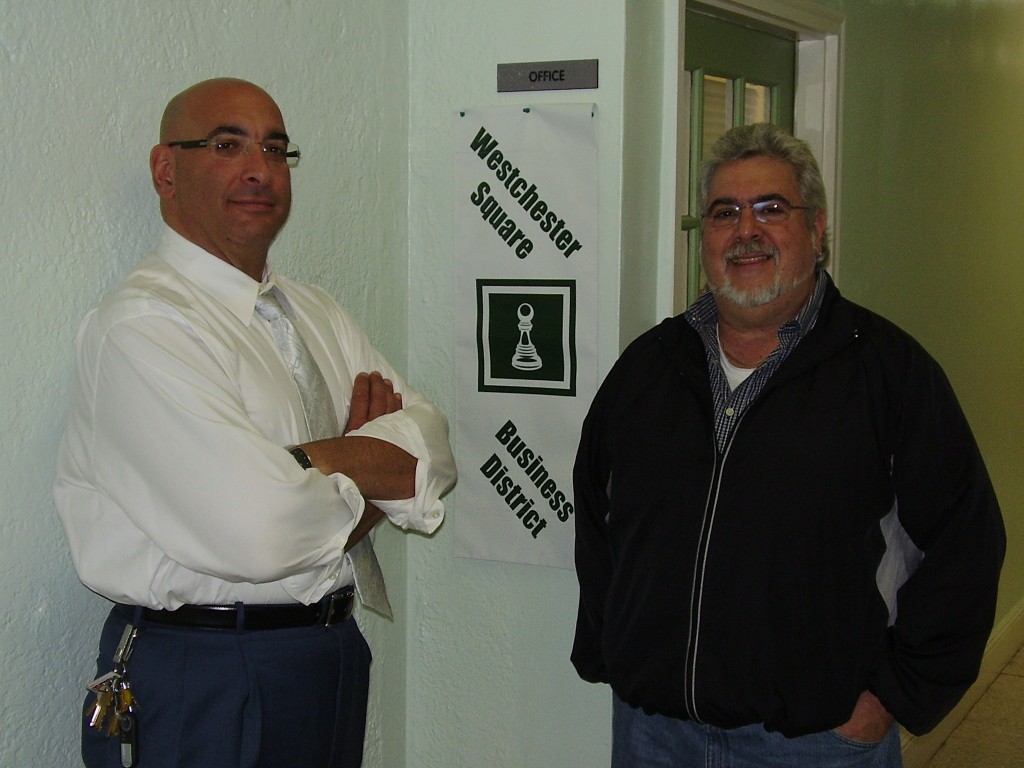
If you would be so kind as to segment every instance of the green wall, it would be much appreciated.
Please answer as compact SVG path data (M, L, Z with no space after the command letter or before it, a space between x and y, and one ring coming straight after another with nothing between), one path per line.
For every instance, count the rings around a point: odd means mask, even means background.
M1018 238L1024 239L1024 145L1021 128L1024 112L1024 4L1018 0L879 1L851 0L822 3L847 15L842 137L841 236L840 286L846 295L894 320L916 336L943 365L957 391L990 468L1004 512L1009 542L998 617L1002 619L1024 598L1024 484L1020 468L1024 463L1024 364L1021 351L1024 334L1024 263Z

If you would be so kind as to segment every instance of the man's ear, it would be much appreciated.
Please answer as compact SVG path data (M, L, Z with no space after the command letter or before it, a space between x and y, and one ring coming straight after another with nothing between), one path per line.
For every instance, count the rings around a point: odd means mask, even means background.
M172 149L164 144L158 144L152 148L150 155L150 166L153 186L161 199L170 199L174 197L174 159Z
M816 237L814 241L820 246L824 241L827 229L827 210L819 209L815 212L814 231Z

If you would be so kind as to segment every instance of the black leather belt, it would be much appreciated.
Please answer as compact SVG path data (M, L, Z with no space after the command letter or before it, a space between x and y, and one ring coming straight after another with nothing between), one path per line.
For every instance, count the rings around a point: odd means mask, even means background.
M156 624L212 630L258 631L319 625L330 626L343 622L352 616L354 601L354 588L345 587L329 595L312 605L272 605L250 604L235 606L212 606L184 605L175 610L160 610L141 608L142 619ZM133 606L118 604L117 609L131 621L137 609Z

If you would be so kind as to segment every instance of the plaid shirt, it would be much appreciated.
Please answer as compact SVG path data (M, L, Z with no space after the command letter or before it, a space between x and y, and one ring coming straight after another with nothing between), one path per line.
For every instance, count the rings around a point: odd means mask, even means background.
M761 392L768 381L781 364L816 322L829 278L820 267L816 274L816 284L810 298L795 318L783 324L778 331L779 345L735 390L731 389L721 364L721 352L718 337L718 311L712 294L708 291L698 298L684 314L686 321L700 334L705 347L714 405L716 442L719 452L723 451L744 413Z

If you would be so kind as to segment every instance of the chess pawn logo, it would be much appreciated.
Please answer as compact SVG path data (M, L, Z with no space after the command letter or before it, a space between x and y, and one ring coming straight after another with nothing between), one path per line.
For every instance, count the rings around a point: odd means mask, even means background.
M542 366L542 362L532 341L530 336L533 326L534 309L529 303L521 303L517 310L518 319L519 341L511 363L514 369L526 371L539 370Z

